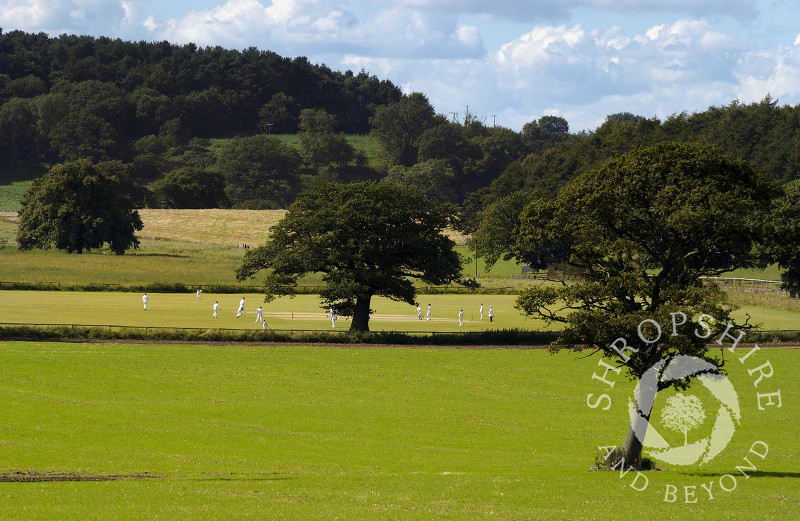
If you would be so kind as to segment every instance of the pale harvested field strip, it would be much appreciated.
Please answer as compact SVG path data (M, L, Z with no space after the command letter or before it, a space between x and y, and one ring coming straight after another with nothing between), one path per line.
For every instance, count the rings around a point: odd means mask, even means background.
M199 243L225 245L240 245L245 243L253 247L264 243L268 239L270 229L286 214L286 210L238 210L216 209L185 210L143 209L138 210L144 225L143 231L137 233L137 237L149 239L163 239ZM455 231L446 231L448 235L458 244L462 245L466 243L467 237Z
M194 243L236 246L246 244L254 247L264 243L268 239L270 229L286 214L286 210L240 210L218 209L138 209L145 228L136 234L140 239L163 239ZM458 245L466 244L467 237L455 231L446 232ZM14 223L18 221L18 212L0 212L0 219Z
M233 210L217 209L183 210L142 209L138 211L144 224L143 230L137 233L138 237L146 239L165 239L198 243L238 246L245 243L251 246L258 246L267 240L270 228L276 224L285 214L287 210Z

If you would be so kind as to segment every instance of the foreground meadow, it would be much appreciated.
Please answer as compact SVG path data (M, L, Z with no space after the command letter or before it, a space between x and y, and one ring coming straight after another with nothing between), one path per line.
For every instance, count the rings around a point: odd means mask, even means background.
M729 376L739 394L743 419L726 451L699 470L663 465L661 471L648 473L648 487L639 493L631 487L632 475L589 471L598 446L618 443L624 434L630 383L620 378L614 389L601 389L592 377L598 360L569 353L553 355L541 350L489 350L219 346L38 343L0 342L0 477L0 519L349 519L639 520L645 517L667 520L794 519L800 515L800 452L797 447L800 352L793 350L761 350L746 364L730 363ZM782 390L783 408L758 411L750 368L769 359L776 373L757 390ZM609 411L587 408L587 393L609 392L615 403ZM735 469L748 454L758 468L746 479ZM764 460L747 453L756 440L770 448ZM673 503L664 501L668 484L679 488L681 497ZM725 473L739 476L735 490L721 491L720 481L730 489ZM684 486L694 491L697 503L684 502ZM713 500L698 484L712 483Z

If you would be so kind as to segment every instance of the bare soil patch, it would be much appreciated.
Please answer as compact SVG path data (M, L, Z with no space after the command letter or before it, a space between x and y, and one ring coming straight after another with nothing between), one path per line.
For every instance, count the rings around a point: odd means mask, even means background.
M147 473L135 474L96 474L72 472L41 472L31 470L27 471L16 471L0 473L0 482L71 482L132 480L155 479L161 477L159 476Z

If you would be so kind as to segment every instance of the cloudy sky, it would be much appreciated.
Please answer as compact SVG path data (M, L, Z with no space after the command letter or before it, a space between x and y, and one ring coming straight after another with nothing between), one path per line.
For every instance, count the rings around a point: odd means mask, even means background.
M304 56L338 70L364 71L397 84L406 91L423 91L439 113L462 118L467 110L487 122L520 130L523 124L549 113L567 118L571 131L593 130L610 114L623 111L664 119L672 113L702 111L711 106L728 105L734 98L746 103L763 99L768 94L781 105L800 105L800 0L226 0L0 0L0 27L7 32L15 29L59 35L65 33L117 37L127 40L166 41L240 49L254 47L291 57Z

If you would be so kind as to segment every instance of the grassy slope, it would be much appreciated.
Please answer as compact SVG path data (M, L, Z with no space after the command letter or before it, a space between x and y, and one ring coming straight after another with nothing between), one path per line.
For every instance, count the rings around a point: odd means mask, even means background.
M142 210L141 214L145 227L139 234L142 240L140 249L131 251L120 257L106 251L94 251L78 257L54 250L21 252L15 248L16 218L11 214L0 215L0 254L3 258L0 268L0 281L60 282L64 284L145 284L153 282L180 283L189 285L236 284L235 269L241 262L244 250L236 246L243 243L259 245L268 237L268 230L286 212L282 210L262 210ZM530 281L510 278L521 271L514 261L500 261L487 273L483 260L479 259L478 276L482 285L492 288L504 288L526 286ZM468 277L475 277L474 256L463 243L456 248L465 258L464 274ZM310 275L304 279L303 284L316 285L321 283L320 275ZM260 281L248 281L245 285L258 285ZM456 236L457 242L463 242L463 237Z
M357 151L363 152L367 157L369 166L376 168L386 168L386 161L381 158L381 152L380 143L375 139L366 134L364 135L345 135L346 139L351 146ZM300 143L298 134L274 134L273 136L277 138L286 145L299 149ZM209 140L209 149L217 156L221 148L225 146L233 138L216 138Z
M244 243L256 246L266 241L269 235L269 231L285 214L286 210L231 210L215 209L193 210L165 210L143 209L138 211L146 227L136 235L142 238L166 240L192 243L234 246Z
M13 171L6 170L8 165L4 164L0 166L0 212L17 212L20 208L19 200L30 185L32 180L42 175L46 172L46 168L40 167L21 166Z
M641 520L644 511L653 519L737 520L751 511L764 520L793 519L800 513L796 416L800 358L797 351L761 351L750 365L730 364L730 377L739 392L743 418L730 445L721 455L699 470L665 466L662 472L649 473L649 489L639 493L630 488L631 476L587 471L599 445L618 443L624 433L630 384L621 379L611 392L615 407L608 411L587 408L586 393L605 392L592 377L597 361L537 351L494 350L362 349L283 347L1 343L0 348L0 397L3 419L0 423L0 474L20 472L132 477L99 482L0 483L0 519L346 519ZM775 377L758 389L783 391L784 408L757 412L748 368L767 359L775 366ZM751 456L760 471L747 480L740 476L735 491L722 493L717 482L724 473L734 474L756 439L770 444L765 461ZM698 504L664 503L665 485L696 486ZM714 482L712 501L698 484Z
M21 206L19 201L32 182L33 181L17 181L0 185L0 212L20 211Z

